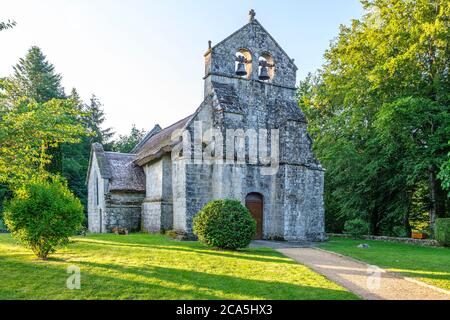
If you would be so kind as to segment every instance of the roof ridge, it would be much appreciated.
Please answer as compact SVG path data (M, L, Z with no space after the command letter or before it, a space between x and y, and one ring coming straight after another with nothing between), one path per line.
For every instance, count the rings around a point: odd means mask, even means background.
M162 129L159 124L156 124L151 130L147 132L143 138L138 142L130 152L133 153L134 153L140 148L153 136L162 130Z
M105 151L105 153L110 154L117 154L130 156L134 156L137 154L131 153L116 152L112 151Z

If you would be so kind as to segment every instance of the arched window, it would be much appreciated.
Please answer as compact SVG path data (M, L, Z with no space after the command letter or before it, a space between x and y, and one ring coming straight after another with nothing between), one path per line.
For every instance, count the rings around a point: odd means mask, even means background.
M258 63L258 75L259 79L265 81L269 81L273 80L275 73L275 66L273 58L269 53L265 52L260 55Z
M94 205L97 206L99 205L99 180L97 176L97 174L95 174L95 178L94 193Z
M249 50L247 49L240 49L236 52L235 59L235 69L236 75L249 79L251 78L252 68L252 56Z

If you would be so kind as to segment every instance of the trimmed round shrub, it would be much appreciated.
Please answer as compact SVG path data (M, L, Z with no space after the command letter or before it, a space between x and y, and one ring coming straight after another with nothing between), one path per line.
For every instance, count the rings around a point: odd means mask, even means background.
M361 219L357 218L358 219L349 220L345 222L344 231L345 234L348 234L357 239L362 237L368 234L369 230L369 226L367 222Z
M435 238L441 245L450 247L450 218L440 218L435 220Z
M224 199L226 200L217 200L209 202L195 217L193 223L193 230L201 242L209 246L225 249L234 250L247 247L249 245L256 233L256 222L251 215L247 208L242 205L239 200Z
M55 252L57 247L65 245L69 243L69 237L82 229L82 225L84 218L83 207L79 199L74 196L65 185L58 181L46 182L48 181L34 181L26 184L15 192L15 196L10 200L6 202L4 214L4 220L12 235L16 238L23 244L32 250L36 256L42 259L46 259L50 253Z

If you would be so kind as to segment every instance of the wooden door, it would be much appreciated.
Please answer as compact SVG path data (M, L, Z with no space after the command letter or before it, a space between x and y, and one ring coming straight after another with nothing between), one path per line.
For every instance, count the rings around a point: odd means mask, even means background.
M246 198L246 206L256 221L257 224L256 229L256 234L254 239L259 240L263 238L263 198L261 194L255 193L250 193Z

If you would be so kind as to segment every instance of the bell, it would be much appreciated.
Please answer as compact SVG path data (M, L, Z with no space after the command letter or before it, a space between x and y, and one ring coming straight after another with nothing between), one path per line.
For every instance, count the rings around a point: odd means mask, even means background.
M237 70L236 71L236 75L239 76L246 76L247 74L247 72L245 66L243 62L238 62Z
M259 77L260 80L265 81L270 79L270 77L268 71L268 67L266 66L261 66Z

